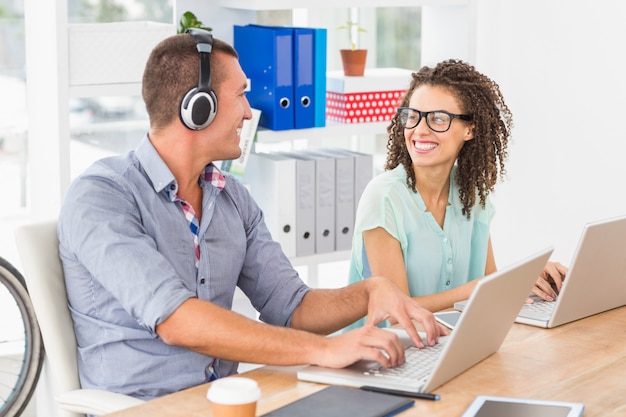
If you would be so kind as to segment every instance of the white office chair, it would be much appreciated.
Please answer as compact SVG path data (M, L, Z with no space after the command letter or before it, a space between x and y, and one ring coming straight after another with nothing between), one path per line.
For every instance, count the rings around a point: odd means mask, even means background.
M71 317L68 307L63 271L58 252L57 221L47 221L20 226L15 233L18 250L22 261L23 273L41 330L45 352L45 360L36 393L38 417L50 415L54 416L73 417L83 414L100 415L116 411L140 404L145 401L125 395L102 390L84 389L80 388L77 366L77 346Z

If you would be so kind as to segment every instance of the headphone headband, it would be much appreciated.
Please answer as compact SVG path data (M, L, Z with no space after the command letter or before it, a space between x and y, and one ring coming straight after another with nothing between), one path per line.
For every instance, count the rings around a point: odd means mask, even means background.
M213 42L213 37L211 33L205 30L196 28L188 28L185 33L191 34L194 38L196 42L196 48L200 55L199 66L199 76L198 91L202 91L206 92L211 90L210 52L212 52Z

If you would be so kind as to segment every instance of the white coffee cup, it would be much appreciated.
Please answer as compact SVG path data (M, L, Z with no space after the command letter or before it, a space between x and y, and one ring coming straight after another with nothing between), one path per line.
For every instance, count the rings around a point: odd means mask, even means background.
M212 405L212 412L214 417L255 417L257 401L260 399L261 391L256 381L252 379L243 377L233 376L219 379L212 382L207 392L207 397Z

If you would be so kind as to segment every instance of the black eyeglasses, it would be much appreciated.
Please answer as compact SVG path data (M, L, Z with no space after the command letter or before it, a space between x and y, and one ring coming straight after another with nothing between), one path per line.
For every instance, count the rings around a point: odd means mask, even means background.
M452 120L456 118L467 121L472 121L473 116L469 114L453 114L443 110L430 111L426 112L407 107L402 107L397 109L399 124L406 129L413 129L418 125L423 117L425 118L428 127L435 132L442 133L448 131L451 125Z

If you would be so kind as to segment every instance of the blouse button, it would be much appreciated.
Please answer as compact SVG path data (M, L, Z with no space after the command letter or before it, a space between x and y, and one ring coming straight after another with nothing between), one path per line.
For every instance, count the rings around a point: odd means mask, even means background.
M200 283L202 286L205 282L205 280L203 277L200 281Z

